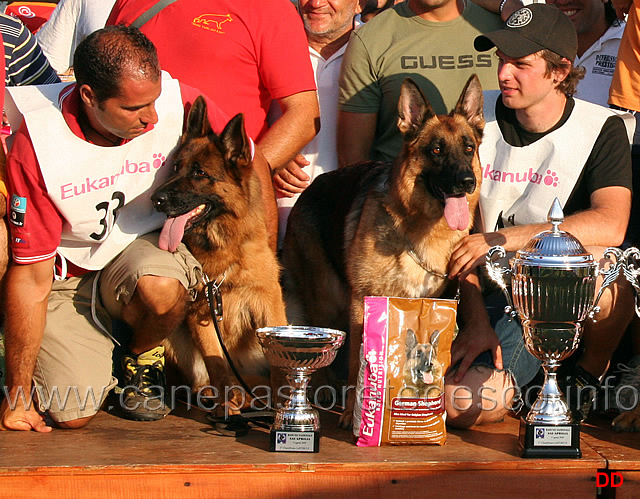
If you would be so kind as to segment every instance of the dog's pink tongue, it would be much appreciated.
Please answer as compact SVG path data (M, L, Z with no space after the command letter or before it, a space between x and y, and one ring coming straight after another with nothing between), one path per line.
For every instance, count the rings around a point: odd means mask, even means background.
M465 195L457 197L445 196L445 201L444 216L451 230L464 230L467 228L469 221L469 212L468 203Z
M184 234L184 230L187 220L191 217L191 212L190 212L180 216L168 218L164 224L159 239L159 247L164 250L167 250L171 252L175 252L182 239Z

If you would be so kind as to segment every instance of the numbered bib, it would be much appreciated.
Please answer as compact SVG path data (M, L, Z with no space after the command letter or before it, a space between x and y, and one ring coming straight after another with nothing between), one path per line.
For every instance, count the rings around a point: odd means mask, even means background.
M154 210L150 198L151 193L166 180L171 170L170 154L177 144L182 130L183 108L178 82L163 74L162 93L156 103L158 122L154 129L121 146L103 147L91 144L73 134L64 120L57 100L66 84L39 86L15 87L7 90L13 104L23 116L29 131L49 195L64 218L62 237L58 252L79 267L90 270L99 270L139 236L160 228L166 217Z

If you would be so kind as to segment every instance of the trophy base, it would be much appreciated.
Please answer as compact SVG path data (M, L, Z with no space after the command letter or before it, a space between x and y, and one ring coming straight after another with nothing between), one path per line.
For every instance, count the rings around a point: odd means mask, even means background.
M319 452L320 431L288 431L272 429L270 432L270 451L275 452L294 452L317 453Z
M580 447L580 423L575 423L556 425L534 424L528 423L521 419L520 423L519 440L520 455L524 458L582 458Z

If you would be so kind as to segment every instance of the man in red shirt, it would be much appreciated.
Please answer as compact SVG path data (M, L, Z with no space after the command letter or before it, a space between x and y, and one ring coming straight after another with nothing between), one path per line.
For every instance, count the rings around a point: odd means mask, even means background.
M186 111L199 93L161 73L154 45L138 29L119 26L96 31L77 47L74 62L77 83L15 88L8 94L7 107L11 119L21 121L7 163L11 240L14 263L7 274L8 303L5 334L7 379L6 397L0 409L0 429L50 431L30 399L36 398L41 412L47 412L59 428L78 428L88 424L115 383L111 367L112 342L111 320L124 320L134 331L124 363L126 383L121 400L126 417L139 420L158 420L170 412L164 397L164 351L160 342L182 322L187 302L193 298L199 264L182 243L174 254L158 248L158 231L166 217L154 210L149 195L172 173L171 154L181 135ZM220 132L229 119L212 101L207 103L213 131ZM259 152L254 161L266 163Z
M250 2L246 0L178 0L162 9L140 28L157 46L162 67L174 77L201 90L220 105L221 109L232 116L239 112L244 112L248 134L256 139L272 170L285 166L315 135L319 127L319 111L313 72L308 55L308 45L302 23L294 7L289 0L272 0L268 2ZM131 24L156 4L157 0L117 0L106 24ZM284 113L269 129L265 119L272 100L277 100ZM267 218L277 225L277 211L272 190Z

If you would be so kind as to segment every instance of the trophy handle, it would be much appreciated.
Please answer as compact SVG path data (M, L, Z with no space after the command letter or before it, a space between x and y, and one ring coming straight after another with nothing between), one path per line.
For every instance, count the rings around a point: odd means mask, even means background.
M505 313L509 315L511 319L516 317L517 313L514 307L510 293L508 291L503 275L511 273L511 268L504 268L496 261L506 256L506 252L504 248L500 246L493 246L488 252L486 258L486 269L489 276L502 290L506 298L508 305L504 308Z
M623 256L625 263L623 267L623 273L634 289L635 301L635 309L636 313L640 318L640 285L638 281L638 277L640 274L640 269L637 267L640 262L640 250L635 247L631 247L624 251Z
M618 248L611 247L606 249L603 255L605 259L610 263L604 267L604 266L599 270L598 274L604 276L604 278L595 300L588 315L591 319L595 321L594 316L601 310L597 305L605 289L618 278L621 268L625 268L625 276L626 274L626 266L624 266L624 253ZM615 259L611 257L615 255Z

